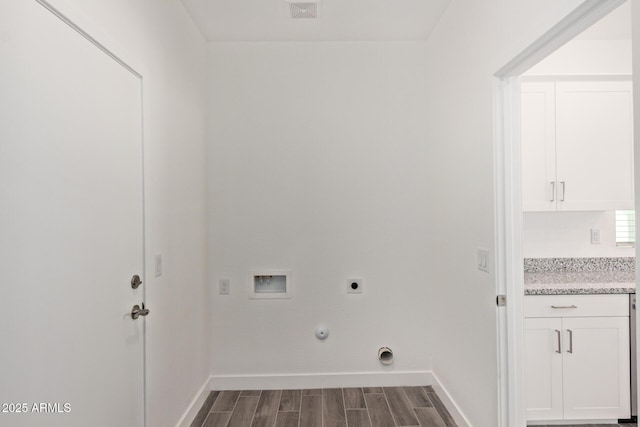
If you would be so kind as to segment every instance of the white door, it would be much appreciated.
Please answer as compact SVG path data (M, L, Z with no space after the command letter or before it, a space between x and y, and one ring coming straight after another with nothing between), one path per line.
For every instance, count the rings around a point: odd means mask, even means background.
M564 351L564 366L563 370L564 388L564 419L603 419L630 418L629 317L590 317L588 318L563 318L563 325L567 342Z
M143 275L143 239L141 79L34 0L1 0L0 5L0 287L0 426L75 426L134 427L143 426L143 361L144 317L132 321L131 308L143 301L143 287L133 290L130 283L133 274Z
M556 126L557 170L559 210L597 210L634 209L633 164L633 101L631 82L625 81L556 82Z
M524 345L525 379L525 404L527 420L540 420L559 419L563 418L562 343L561 339L562 323L562 318L525 318Z

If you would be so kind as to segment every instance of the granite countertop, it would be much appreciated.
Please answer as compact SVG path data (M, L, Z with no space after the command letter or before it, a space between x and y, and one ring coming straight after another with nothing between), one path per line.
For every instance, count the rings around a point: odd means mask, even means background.
M524 282L525 295L595 294L608 294L635 293L635 258L551 258L539 259L529 258L525 259Z

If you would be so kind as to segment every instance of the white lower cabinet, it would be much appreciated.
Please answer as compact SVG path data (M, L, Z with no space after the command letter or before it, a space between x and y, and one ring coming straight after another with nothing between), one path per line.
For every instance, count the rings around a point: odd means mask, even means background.
M576 296L525 296L525 403L527 420L588 420L630 418L630 377L628 295L580 295ZM539 315L544 314L550 317L528 317L527 314ZM589 316L592 307L597 316Z
M525 318L525 404L527 420L540 420L563 419L563 396L562 353L557 352L560 345L558 339L562 330L562 322L560 318Z

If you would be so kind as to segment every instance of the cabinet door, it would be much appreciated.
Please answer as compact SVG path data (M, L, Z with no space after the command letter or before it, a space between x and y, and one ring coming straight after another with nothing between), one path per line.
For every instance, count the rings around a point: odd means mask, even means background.
M558 210L600 210L633 209L633 119L631 82L622 81L556 82L556 146Z
M562 318L525 318L524 348L525 352L525 407L527 420L538 420L563 419L562 351L560 336L562 329Z
M555 183L556 179L555 138L555 94L553 82L524 82L521 86L521 140L523 211L556 211Z
M587 317L583 318L563 318L565 344L563 350L563 380L564 419L602 419L629 418L630 414L629 321L628 317Z

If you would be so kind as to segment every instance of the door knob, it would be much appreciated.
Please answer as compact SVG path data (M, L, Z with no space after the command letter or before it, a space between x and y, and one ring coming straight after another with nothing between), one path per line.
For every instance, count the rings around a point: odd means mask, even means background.
M141 303L141 308L138 304L134 305L131 311L131 315L134 320L141 316L147 316L150 312L150 310L145 308L145 307L144 303Z
M139 275L133 275L131 279L131 286L133 289L137 289L142 283L142 281Z

